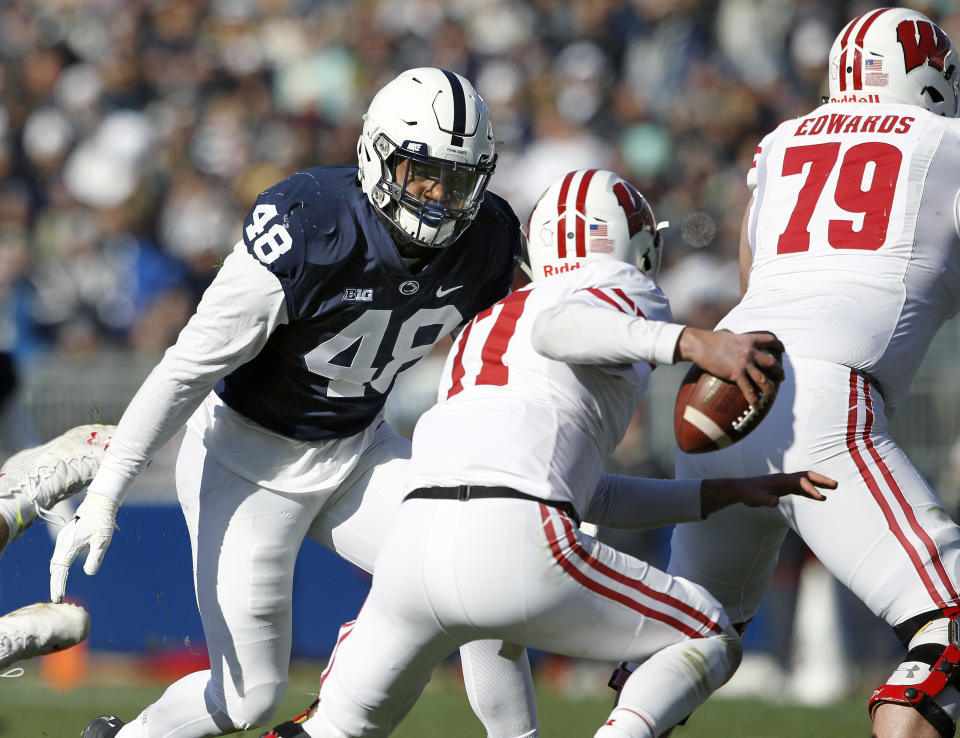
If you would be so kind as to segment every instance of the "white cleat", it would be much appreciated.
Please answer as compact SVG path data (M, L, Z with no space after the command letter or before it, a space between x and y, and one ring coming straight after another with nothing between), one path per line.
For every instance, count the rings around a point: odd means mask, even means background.
M16 610L0 618L0 669L4 669L15 662L65 649L80 643L89 635L91 624L90 616L84 608L71 603L36 603Z
M112 425L91 424L72 428L44 445L22 451L10 457L0 470L0 497L19 494L23 496L20 507L31 506L38 512L48 510L58 503L85 488L91 482L99 467L116 427Z

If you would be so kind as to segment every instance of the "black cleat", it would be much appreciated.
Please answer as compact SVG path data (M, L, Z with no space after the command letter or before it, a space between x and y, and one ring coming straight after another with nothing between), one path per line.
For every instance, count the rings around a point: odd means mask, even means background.
M115 738L125 723L113 715L103 715L95 718L89 722L83 731L81 738Z
M301 724L312 715L319 703L319 699L315 699L306 710L291 720L278 725L268 732L263 734L260 738L309 738L308 734L302 729Z
M264 734L260 738L309 738L308 734L302 729L301 725L291 721L287 721L275 727L270 731Z

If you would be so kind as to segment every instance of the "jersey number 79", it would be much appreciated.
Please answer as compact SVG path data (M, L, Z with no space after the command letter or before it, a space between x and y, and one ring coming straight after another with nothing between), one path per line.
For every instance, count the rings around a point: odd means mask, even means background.
M835 205L857 217L848 219L832 219L828 222L827 241L835 249L877 250L885 243L902 157L901 151L895 146L881 142L867 142L851 146L840 161L833 196ZM778 242L777 254L805 252L810 248L809 224L832 172L837 165L841 147L839 142L790 147L785 151L782 174L788 176L802 174L805 166L809 165L807 176L797 198L797 203ZM862 220L860 227L854 227Z

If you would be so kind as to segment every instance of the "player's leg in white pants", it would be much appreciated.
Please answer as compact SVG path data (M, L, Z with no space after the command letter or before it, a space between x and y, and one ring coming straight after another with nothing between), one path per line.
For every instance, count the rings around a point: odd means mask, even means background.
M525 501L496 499L465 502L414 500L403 504L376 566L373 588L350 635L343 640L321 689L319 710L301 726L312 736L387 736L412 707L435 666L459 644L478 638L497 638L575 657L646 662L631 678L626 696L597 736L657 736L681 719L729 677L739 660L740 642L719 606L702 588L664 573L576 531L571 520L552 508Z
M669 570L704 584L723 603L734 622L751 618L768 583L776 553L769 541L789 524L829 571L892 627L917 616L957 605L960 600L960 529L949 517L944 506L889 435L882 396L862 377L846 367L802 360L787 366L787 376L769 416L753 434L728 449L708 454L678 457L677 476L741 476L778 471L813 469L838 480L838 487L824 503L793 497L784 498L775 511L730 507L702 522L677 526L674 532Z
M211 665L210 670L190 674L169 687L161 697L121 730L120 738L192 738L228 734L269 722L286 692L292 628L291 615L293 569L300 545L324 497L317 495L285 495L266 490L233 474L207 454L200 438L188 428L177 463L177 487L193 550L195 588Z
M356 464L364 469L350 479L382 480L376 497L368 500L363 497L364 484L344 483L335 493L281 494L264 489L233 474L207 455L200 438L188 428L177 462L177 488L192 544L197 598L211 662L210 670L191 674L170 686L162 697L121 730L121 738L192 738L226 734L268 723L285 694L291 643L292 580L294 565L302 540L326 503L344 525L333 526L336 545L326 544L352 561L370 568L388 519L399 501L399 487L394 483L405 462L396 458L397 452L406 453L401 440L384 423L370 449ZM516 671L515 663L501 659L504 669Z
M484 639L460 645L460 654L465 686L471 707L486 729L488 738L535 738L538 734L536 704L530 664L526 649L518 644L506 643L498 639Z
M702 522L677 525L672 539L670 570L703 584L721 601L733 622L752 617L765 589L786 527L791 525L829 571L859 597L877 615L893 625L921 613L959 601L960 529L949 517L942 503L887 432L882 396L850 369L820 362L798 361L789 371L769 416L753 434L725 450L708 454L678 456L677 476L746 476L774 471L816 470L838 480L838 487L823 503L796 497L783 498L778 508L748 508L732 505Z
M371 572L392 520L402 500L410 442L397 434L385 421L377 427L373 442L364 453L353 472L345 481L335 500L325 506L310 528L310 537L366 571ZM460 649L465 685L472 708L485 727L489 738L532 738L537 735L536 707L529 661L525 652L510 646L504 648L501 640L485 640L466 644Z

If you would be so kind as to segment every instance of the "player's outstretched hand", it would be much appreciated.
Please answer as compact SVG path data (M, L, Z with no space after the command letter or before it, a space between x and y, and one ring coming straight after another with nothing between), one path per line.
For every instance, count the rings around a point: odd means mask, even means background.
M750 404L757 405L760 394L769 395L775 390L775 384L783 380L784 374L779 358L785 347L774 334L765 331L737 334L726 331L712 331L687 327L683 331L678 342L676 358L692 361L710 374L737 384Z
M59 531L50 565L50 594L52 602L59 603L64 597L69 568L76 558L85 550L89 550L84 566L84 572L91 576L98 571L113 535L118 503L103 495L89 492L78 507L75 516Z
M736 479L704 479L701 485L701 513L704 518L722 508L738 502L752 507L777 506L781 497L788 494L793 494L821 501L827 499L819 489L835 490L838 482L814 471L802 471Z

